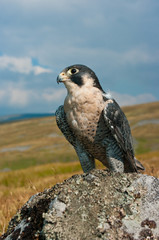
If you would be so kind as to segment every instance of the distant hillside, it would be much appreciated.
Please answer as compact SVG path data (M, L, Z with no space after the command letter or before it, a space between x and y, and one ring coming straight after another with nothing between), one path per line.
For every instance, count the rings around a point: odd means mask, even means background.
M31 113L27 113L25 114L21 114L11 115L0 117L0 123L12 122L17 121L29 119L38 118L53 116L54 116L54 113L35 113L37 114Z
M5 124L0 124L0 171L6 171L26 168L32 166L37 166L37 165L55 162L69 162L78 160L77 155L74 150L59 130L57 126L54 114L23 114L9 117L0 121ZM153 166L159 166L159 102L150 103L124 107L123 109L130 123L131 129L134 140L135 154L143 156L137 156L142 163L142 159L148 162L154 163Z

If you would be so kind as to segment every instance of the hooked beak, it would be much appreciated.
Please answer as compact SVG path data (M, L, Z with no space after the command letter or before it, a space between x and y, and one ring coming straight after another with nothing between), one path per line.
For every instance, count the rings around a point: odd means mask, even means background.
M63 72L61 72L57 77L57 81L58 85L60 82L64 82L68 80L69 80L65 73Z
M61 81L62 83L62 79L59 74L57 77L57 83L59 84Z

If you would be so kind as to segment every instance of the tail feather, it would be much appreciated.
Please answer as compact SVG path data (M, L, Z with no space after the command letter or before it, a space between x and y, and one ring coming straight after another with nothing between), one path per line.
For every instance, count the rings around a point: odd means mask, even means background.
M138 170L140 170L144 171L145 169L143 165L134 157L135 162Z

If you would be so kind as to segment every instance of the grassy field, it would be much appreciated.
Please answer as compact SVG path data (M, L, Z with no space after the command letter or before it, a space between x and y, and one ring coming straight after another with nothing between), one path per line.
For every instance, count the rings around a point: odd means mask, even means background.
M36 119L17 122L4 124L0 125L0 137L1 135L0 144L0 169L8 168L12 170L23 169L32 166L54 162L69 162L77 159L76 155L73 150L69 143L66 142L61 133L58 129L55 122L55 117L49 118ZM65 152L65 155L62 153Z
M11 123L1 124L0 129L0 182L0 233L2 233L6 230L9 220L24 203L28 200L30 196L51 186L71 176L82 172L81 168L74 150L61 134L56 125L54 117L46 117L48 118L35 119ZM152 103L132 106L123 108L130 122L134 139L136 155L146 168L146 174L152 175L159 178L159 106L159 102ZM102 168L103 166L97 161L97 167Z

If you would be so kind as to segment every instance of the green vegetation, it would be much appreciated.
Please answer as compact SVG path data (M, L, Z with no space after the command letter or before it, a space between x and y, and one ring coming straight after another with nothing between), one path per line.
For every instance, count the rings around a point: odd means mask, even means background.
M41 182L43 178L57 175L61 174L60 175L64 174L73 173L81 170L80 163L78 162L74 162L76 163L62 163L46 164L42 166L32 167L28 168L28 169L12 171L5 173L2 172L0 176L0 186L9 187L7 188L14 187L12 188L24 187L28 185L29 183L29 179L31 179L32 183L36 184Z

